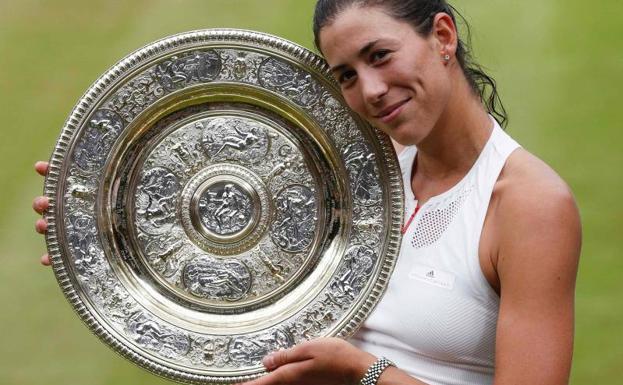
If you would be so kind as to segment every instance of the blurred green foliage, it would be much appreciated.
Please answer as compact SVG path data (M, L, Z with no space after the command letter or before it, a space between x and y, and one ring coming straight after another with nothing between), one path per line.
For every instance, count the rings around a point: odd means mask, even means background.
M3 337L0 346L0 384L61 384L162 384L167 383L119 357L95 338L79 320L61 294L51 271L38 265L38 258L44 251L44 240L32 230L36 216L30 209L32 198L41 193L42 181L31 168L35 160L48 158L64 121L80 96L99 75L129 52L159 38L182 31L216 27L231 27L267 31L312 48L311 22L314 0L138 0L132 1L0 0L0 109L3 123L0 129L0 213L0 328ZM623 1L603 0L595 4L580 0L472 1L463 0L454 2L471 23L476 57L495 76L511 118L508 131L521 143L556 169L573 188L583 217L584 244L577 288L577 322L572 384L598 383L604 385L620 383L621 358L623 354L623 290L621 249L623 229L623 180L622 121L619 108L623 83Z

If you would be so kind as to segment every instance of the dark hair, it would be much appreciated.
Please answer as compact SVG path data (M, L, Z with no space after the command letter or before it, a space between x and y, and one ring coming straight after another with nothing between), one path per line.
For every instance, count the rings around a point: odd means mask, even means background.
M498 93L495 80L485 72L481 66L474 62L470 50L470 27L466 20L454 7L444 0L317 0L313 22L313 29L316 48L320 51L320 42L319 37L321 29L334 21L341 12L352 6L375 6L383 8L387 13L397 19L411 24L417 33L423 36L428 36L432 31L433 23L435 15L441 12L448 14L458 28L455 15L459 16L466 29L467 41L458 38L456 54L457 60L466 78L475 94L479 97L487 110L491 114L498 120L501 126L505 127L508 121L508 116Z

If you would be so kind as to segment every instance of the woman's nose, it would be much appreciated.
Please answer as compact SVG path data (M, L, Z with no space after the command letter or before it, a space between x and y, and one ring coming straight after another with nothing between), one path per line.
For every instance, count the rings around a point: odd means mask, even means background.
M388 88L387 84L382 77L377 74L373 73L367 73L362 76L360 74L360 82L362 89L362 95L366 102L373 105L381 101L383 97L387 92Z

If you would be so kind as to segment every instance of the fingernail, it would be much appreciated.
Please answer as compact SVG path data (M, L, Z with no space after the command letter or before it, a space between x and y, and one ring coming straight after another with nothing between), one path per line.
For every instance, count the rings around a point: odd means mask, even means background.
M264 356L263 362L262 360L264 366L268 369L273 369L275 365L275 359L273 355L271 354L265 357Z

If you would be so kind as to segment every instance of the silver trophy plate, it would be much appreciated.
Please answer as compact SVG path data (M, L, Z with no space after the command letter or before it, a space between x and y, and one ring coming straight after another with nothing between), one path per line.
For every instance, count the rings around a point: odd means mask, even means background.
M47 245L59 285L79 316L98 337L133 362L164 377L187 383L237 383L265 373L260 361L267 353L322 336L348 337L361 325L384 291L399 250L403 200L399 168L389 139L362 121L345 106L323 60L300 46L266 34L229 29L196 31L165 38L134 52L105 73L82 97L67 120L52 155L44 193L49 197Z

